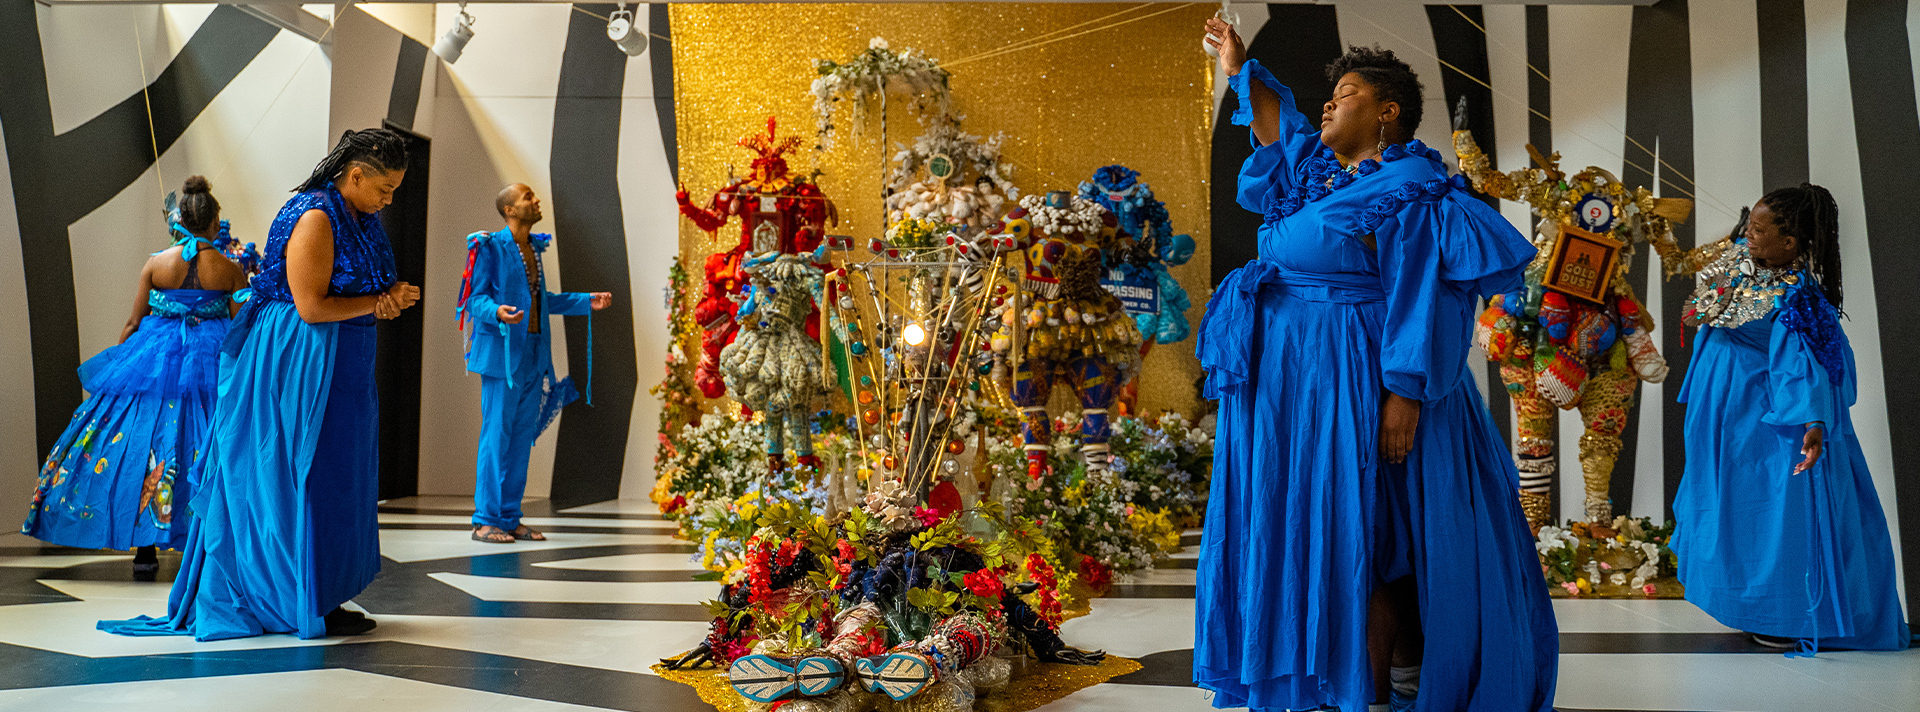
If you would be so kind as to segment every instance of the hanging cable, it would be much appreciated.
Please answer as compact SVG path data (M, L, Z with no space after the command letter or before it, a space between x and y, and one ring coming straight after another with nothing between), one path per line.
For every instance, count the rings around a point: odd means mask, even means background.
M166 195L167 185L162 171L151 104L148 79L144 64L144 46L139 34L138 24L129 24L135 39L141 79L141 91L147 117L150 142L154 158L154 168L161 195Z

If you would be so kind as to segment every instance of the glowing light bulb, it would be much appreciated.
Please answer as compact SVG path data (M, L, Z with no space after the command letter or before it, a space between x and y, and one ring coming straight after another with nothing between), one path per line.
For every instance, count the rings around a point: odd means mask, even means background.
M902 338L908 345L915 346L921 345L925 340L926 334L923 328L917 324L909 324L902 330Z

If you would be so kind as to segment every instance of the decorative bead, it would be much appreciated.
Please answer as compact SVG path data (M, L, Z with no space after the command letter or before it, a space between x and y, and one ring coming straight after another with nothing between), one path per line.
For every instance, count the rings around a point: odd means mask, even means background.
M874 394L870 391L859 391L858 398L859 403L864 404L870 404L874 402L875 398Z
M880 419L880 415L878 411L874 409L869 409L863 412L862 418L865 423L869 425L875 425L879 423Z
M854 341L849 346L851 353L855 355L864 355L868 349L863 342L858 341Z
M888 454L882 457L882 463L883 467L890 470L896 468L898 463L897 459L894 455Z
M951 441L947 445L947 451L952 454L959 454L965 451L965 445L964 441L956 439Z
M873 380L871 376L861 375L859 380L860 384L864 386L870 386L873 384Z

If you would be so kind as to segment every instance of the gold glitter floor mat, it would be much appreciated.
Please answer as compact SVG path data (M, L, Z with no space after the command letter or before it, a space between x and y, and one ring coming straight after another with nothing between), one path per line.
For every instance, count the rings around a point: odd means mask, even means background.
M1109 655L1100 665L1082 666L1058 664L1037 664L1027 673L1015 676L1004 689L994 691L978 700L972 708L978 712L1025 712L1064 698L1078 691L1139 670L1143 667L1136 660ZM769 706L750 702L739 696L730 686L725 668L693 670L669 670L663 665L654 665L653 671L665 679L692 687L702 700L723 712L764 712ZM874 704L887 699L883 696L872 695ZM870 703L860 709L875 709Z

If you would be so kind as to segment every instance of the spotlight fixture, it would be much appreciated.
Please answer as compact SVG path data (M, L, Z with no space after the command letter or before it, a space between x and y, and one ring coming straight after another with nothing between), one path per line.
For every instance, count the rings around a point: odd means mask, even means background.
M466 12L467 3L463 2L459 4L459 13L455 19L454 23L435 45L432 51L450 65L458 61L465 47L474 35L472 27L475 18Z
M902 338L909 346L918 346L925 342L926 336L924 329L918 323L910 323L902 330Z
M626 2L621 2L615 12L610 15L607 30L608 37L627 55L636 57L645 54L649 45L649 37L647 32L639 29L634 23L633 14L626 9Z

